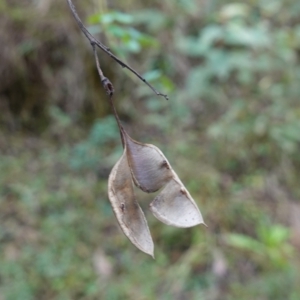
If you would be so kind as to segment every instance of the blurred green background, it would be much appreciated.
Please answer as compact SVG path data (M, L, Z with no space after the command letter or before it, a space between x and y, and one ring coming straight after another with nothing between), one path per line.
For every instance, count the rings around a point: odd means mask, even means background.
M155 96L147 86L104 54L99 52L102 69L114 84L116 104L125 128L134 139L160 147L198 204L208 228L200 226L189 229L172 228L161 223L152 216L147 208L154 196L136 193L146 214L155 245L155 260L138 251L120 231L107 198L107 181L110 170L122 153L118 131L96 70L90 45L78 28L65 1L53 0L0 0L0 279L0 300L62 299L134 299L198 299L211 300L248 299L297 300L300 294L300 154L300 2L296 0L254 0L237 3L223 0L109 1L100 0L74 1L80 15L91 31L118 55L145 76L157 89L169 95L170 101Z

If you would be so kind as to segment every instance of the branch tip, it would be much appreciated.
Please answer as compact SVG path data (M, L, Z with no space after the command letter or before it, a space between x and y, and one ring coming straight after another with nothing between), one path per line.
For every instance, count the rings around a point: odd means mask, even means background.
M101 81L105 78L101 69L100 70L100 66L96 51L96 46L106 53L108 55L118 63L122 68L126 68L134 74L150 88L155 94L159 96L163 96L166 100L168 100L168 96L163 94L159 92L149 83L134 69L125 63L112 53L109 47L106 46L96 39L88 30L83 24L81 20L78 15L72 0L67 0L68 4L73 15L80 29L89 41L94 51L97 67L101 80ZM108 95L111 95L111 91L113 93L114 90L112 85L110 82L112 89Z

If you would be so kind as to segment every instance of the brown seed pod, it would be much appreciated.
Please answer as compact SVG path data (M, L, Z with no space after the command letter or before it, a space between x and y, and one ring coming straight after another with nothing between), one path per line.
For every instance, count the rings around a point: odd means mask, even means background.
M142 251L154 257L153 250L154 252L154 247L148 225L143 212L135 198L130 171L127 161L126 148L125 149L123 155L113 168L109 177L108 184L108 196L119 224L124 233L134 245Z

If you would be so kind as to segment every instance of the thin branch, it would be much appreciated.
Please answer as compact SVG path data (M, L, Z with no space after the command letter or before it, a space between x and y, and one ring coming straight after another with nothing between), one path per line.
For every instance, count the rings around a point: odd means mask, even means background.
M107 77L105 77L101 69L97 53L97 48L96 50L95 44L92 44L94 55L98 72L100 79L103 85L105 90L109 97L110 104L112 108L114 116L117 122L117 124L119 128L121 139L123 147L124 149L124 143L123 130L124 130L121 124L120 118L119 117L112 97L114 93L114 89L112 84Z
M111 52L109 48L96 39L94 37L83 24L77 13L74 5L72 1L73 0L67 0L68 4L73 15L81 30L90 42L93 48L95 48L95 44L97 46L108 55L124 68L126 68L136 75L139 79L145 83L156 95L161 96L168 100L168 96L165 94L163 94L158 91L144 78L136 71L117 57ZM94 52L95 54L95 49Z
M94 54L96 65L100 79L105 90L108 96L112 97L114 93L114 88L112 84L108 78L104 76L104 75L101 69L98 57L97 52L95 45L96 44L92 44Z
M97 52L95 45L96 44L92 44L94 55L94 56L96 63L97 69L101 80L102 82L105 78L101 69L98 57Z
M125 144L123 135L124 129L121 123L121 121L119 117L115 106L114 103L112 96L110 96L109 99L113 112L115 118L117 122L118 128L119 126L119 131L120 135L123 148L125 147Z

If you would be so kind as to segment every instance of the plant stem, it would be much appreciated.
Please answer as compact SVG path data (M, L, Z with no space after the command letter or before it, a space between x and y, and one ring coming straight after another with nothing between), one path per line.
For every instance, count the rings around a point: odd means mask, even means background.
M96 51L95 50L95 46L99 47L102 51L103 51L124 68L126 68L136 75L139 79L149 86L149 87L156 95L161 96L168 100L168 96L165 94L163 94L158 91L144 78L136 71L117 57L110 51L111 50L95 38L94 37L83 24L77 13L74 5L72 1L73 0L67 0L68 4L73 15L80 29L84 34L91 44L94 50L95 58L97 57ZM104 76L102 70L101 73L103 77L101 80L103 83ZM99 72L100 66L99 62L98 60L99 69L97 65L98 72ZM114 90L112 89L112 94ZM112 86L111 82L110 85ZM96 63L97 64L97 60Z

